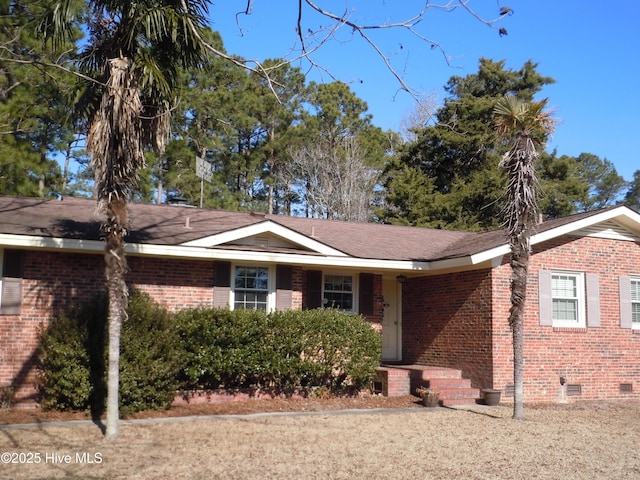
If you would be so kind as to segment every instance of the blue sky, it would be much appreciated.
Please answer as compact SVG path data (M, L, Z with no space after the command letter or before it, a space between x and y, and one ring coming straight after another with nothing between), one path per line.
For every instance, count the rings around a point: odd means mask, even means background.
M638 91L640 72L640 2L625 0L614 2L598 2L590 0L469 0L468 4L486 18L495 19L500 6L511 7L515 13L501 20L499 25L507 29L508 35L502 37L460 8L448 13L432 7L416 29L422 36L440 44L449 62L440 50L402 30L380 30L371 33L373 39L411 88L441 100L445 94L443 87L451 76L476 73L480 57L506 61L506 67L518 70L528 58L539 64L537 71L557 81L543 89L540 96L548 97L559 123L547 149L574 156L586 151L610 160L622 176L629 181L640 166L636 137L640 135L640 96ZM358 96L367 102L374 124L399 131L402 120L414 107L414 98L399 90L399 84L371 46L346 28L337 32L334 39L323 45L311 58L339 80L347 82ZM211 27L221 33L228 52L261 61L267 58L286 57L296 42L297 2L292 0L227 0L216 2L210 9ZM339 13L350 12L351 18L362 23L375 24L405 20L423 8L425 2L414 0L316 0L317 4ZM304 28L328 25L329 21L306 9L303 16ZM310 68L307 79L318 81L332 81L331 75L319 68ZM235 17L237 12L245 10L249 3L252 8L251 14ZM305 72L310 65L300 64Z

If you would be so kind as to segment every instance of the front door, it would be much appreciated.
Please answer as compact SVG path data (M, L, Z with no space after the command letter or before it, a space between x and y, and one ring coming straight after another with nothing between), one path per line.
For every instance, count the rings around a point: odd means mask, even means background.
M401 342L401 286L394 277L387 279L383 279L383 290L384 314L382 324L382 360L390 361L401 359L401 350L400 346Z

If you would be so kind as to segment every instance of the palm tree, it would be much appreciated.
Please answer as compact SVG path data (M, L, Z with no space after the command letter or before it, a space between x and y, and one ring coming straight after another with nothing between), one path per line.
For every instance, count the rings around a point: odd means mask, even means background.
M87 147L95 177L95 193L99 209L107 217L102 226L105 239L105 275L109 298L109 353L106 438L118 436L118 404L120 328L125 317L128 295L125 277L127 266L124 247L128 224L127 205L136 187L137 173L144 165L144 151L149 147L161 152L169 132L169 119L179 69L199 66L205 57L200 37L205 24L207 0L143 0L132 2L113 0L54 0L38 26L40 34L55 46L66 40L76 40L79 29L83 28L91 34L80 57L80 69L84 80L79 111L83 112L87 131Z
M507 170L508 180L506 202L503 212L508 234L511 252L511 305L509 321L513 337L514 365L514 384L515 388L513 418L521 420L524 416L523 398L524 392L524 359L523 355L524 341L524 308L526 296L527 276L530 252L530 237L537 223L538 211L538 183L536 173L535 162L548 137L553 133L555 122L550 113L544 110L548 100L528 103L513 96L505 96L498 101L494 109L493 116L496 134L499 140L509 144L509 149L502 158L500 166Z

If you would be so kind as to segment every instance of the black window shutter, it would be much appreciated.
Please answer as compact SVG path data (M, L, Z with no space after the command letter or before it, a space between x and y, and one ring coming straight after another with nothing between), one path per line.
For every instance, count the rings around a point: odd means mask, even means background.
M322 307L322 271L314 270L308 270L307 273L307 308L310 309L318 308Z
M8 249L4 251L3 264L3 268L2 273L3 277L18 278L23 278L24 252L20 250L14 250Z
M292 278L293 270L290 265L276 265L276 310L288 310L292 308L293 296L292 292L293 284Z
M374 315L374 274L366 273L361 273L359 277L359 313L363 315Z
M276 270L276 289L288 290L292 290L292 267L288 265L277 265Z
M230 262L220 261L215 261L214 264L214 287L230 287L231 277L231 266Z

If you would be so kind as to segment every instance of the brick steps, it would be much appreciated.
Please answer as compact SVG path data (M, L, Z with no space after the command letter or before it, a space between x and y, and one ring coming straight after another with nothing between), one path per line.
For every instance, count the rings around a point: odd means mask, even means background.
M381 393L386 396L398 396L416 394L416 389L420 387L429 388L440 392L440 403L444 406L475 404L480 395L479 389L471 387L470 379L464 379L460 370L447 368L416 365L390 365L378 367L375 383L380 386Z

